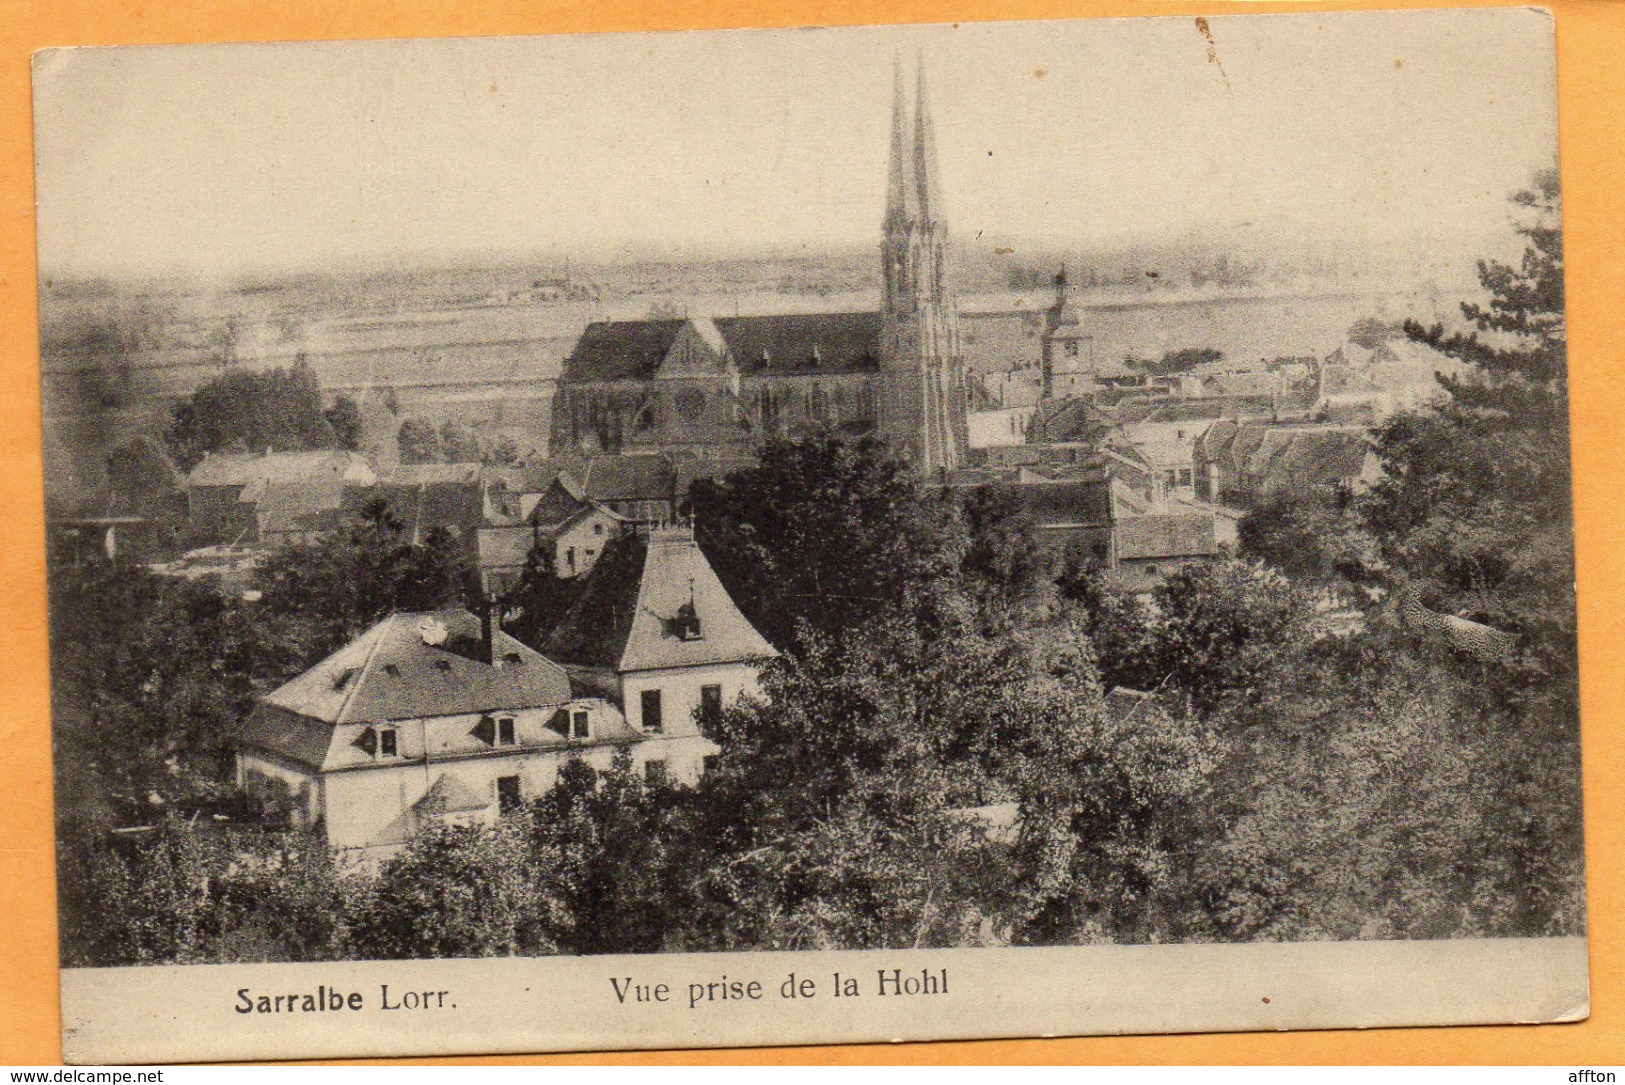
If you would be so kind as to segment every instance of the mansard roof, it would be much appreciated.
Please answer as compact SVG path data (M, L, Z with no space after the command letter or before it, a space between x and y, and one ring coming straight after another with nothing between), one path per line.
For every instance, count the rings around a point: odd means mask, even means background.
M562 667L502 632L494 633L494 651L500 666L483 663L471 649L480 637L479 619L465 610L449 610L426 614L398 613L384 619L354 641L262 698L264 706L332 726L349 723L380 722L559 705L572 699L568 679Z
M624 538L611 545L589 575L584 593L546 642L549 654L575 667L602 667L624 672L759 660L778 654L736 607L687 528L652 530L647 540Z
M877 368L882 316L876 312L840 312L716 318L698 322L708 343L713 327L739 371L748 374L786 375L859 372ZM563 383L652 380L686 323L687 319L655 319L651 320L594 322L587 327L563 365Z

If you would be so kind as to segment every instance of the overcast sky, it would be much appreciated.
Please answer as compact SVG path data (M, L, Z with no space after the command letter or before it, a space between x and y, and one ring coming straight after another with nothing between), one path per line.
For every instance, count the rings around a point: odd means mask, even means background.
M728 250L873 242L882 212L893 53L924 57L929 73L951 229L958 237L1019 238L1087 246L1236 228L1381 246L1424 232L1479 234L1506 219L1506 196L1557 155L1551 21L1529 9L1212 17L1212 48L1193 19L344 43L83 49L45 54L36 62L36 142L42 267L53 274L290 269L419 253L502 250L600 258L626 243Z

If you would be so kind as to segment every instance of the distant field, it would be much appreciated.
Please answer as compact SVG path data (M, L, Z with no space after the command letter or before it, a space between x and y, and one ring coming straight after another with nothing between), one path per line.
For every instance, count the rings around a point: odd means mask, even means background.
M507 430L523 443L545 445L550 399L564 358L588 322L662 314L694 316L873 309L877 292L860 290L793 293L757 288L586 299L491 302L431 300L413 308L398 301L391 311L305 292L303 313L289 312L287 296L252 294L252 310L229 318L229 337L208 342L208 326L197 314L221 299L168 298L168 319L148 317L139 332L115 327L87 337L49 336L42 361L49 488L67 500L95 490L108 450L137 433L160 430L171 404L220 372L222 354L251 369L309 363L327 389L370 401L372 418L386 396L401 414ZM1185 347L1213 347L1232 359L1325 355L1340 345L1348 328L1361 317L1451 319L1455 300L1414 290L1358 289L1269 294L1097 293L1082 299L1095 358L1154 357ZM965 295L967 341L1003 318L1045 309L1053 297L1046 291ZM1036 324L1025 334L986 340L975 362L980 369L1037 361ZM90 319L82 301L58 320Z

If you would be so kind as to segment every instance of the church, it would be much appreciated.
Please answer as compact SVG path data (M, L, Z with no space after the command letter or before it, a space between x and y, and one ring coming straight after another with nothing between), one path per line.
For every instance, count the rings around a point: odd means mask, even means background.
M887 195L881 246L883 291L880 311L596 322L588 326L564 363L552 411L550 443L552 455L651 452L691 453L716 463L750 456L763 440L828 432L879 437L928 475L961 467L968 444L966 390L956 308L948 273L947 230L939 184L934 132L923 68L918 74L912 124L900 65L896 74Z

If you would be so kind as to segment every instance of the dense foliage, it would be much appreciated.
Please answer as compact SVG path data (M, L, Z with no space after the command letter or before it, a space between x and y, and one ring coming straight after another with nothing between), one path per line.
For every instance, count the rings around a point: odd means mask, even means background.
M352 400L342 397L329 408L324 408L322 391L315 371L306 365L263 371L229 369L176 404L167 436L170 453L181 470L189 470L208 454L306 451L339 448L355 448L359 437L359 412Z

